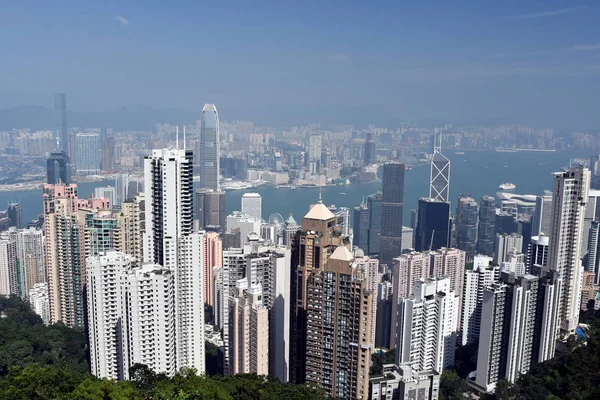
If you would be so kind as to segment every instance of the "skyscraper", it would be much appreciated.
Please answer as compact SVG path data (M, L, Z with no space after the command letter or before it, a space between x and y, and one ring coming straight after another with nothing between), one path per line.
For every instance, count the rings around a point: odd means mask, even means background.
M209 189L196 189L196 215L199 222L199 227L208 231L221 232L225 231L226 225L225 196L225 191L216 191Z
M101 154L100 138L98 134L78 133L75 138L76 149L75 152L76 156L75 161L77 172L81 174L99 174L101 170Z
M219 118L217 110L214 104L205 104L203 108L200 123L199 160L200 170L200 177L203 188L211 189L217 191L220 189L220 180L219 176L220 162L220 146L219 123Z
M255 218L260 220L262 217L262 199L259 193L243 193L241 201L241 212Z
M191 150L177 149L153 150L151 155L144 159L145 217L144 250L143 250L144 262L157 264L174 269L178 259L178 241L180 237L191 233L193 226L193 202L192 193L193 187L192 154Z
M51 153L49 158L47 160L47 184L56 184L60 183L70 185L69 158L64 151L58 150Z
M17 244L14 238L4 234L0 236L0 295L6 296L19 295L19 284L17 258Z
M528 259L527 257L528 268L527 272L530 274L534 274L534 266L544 267L547 268L548 254L549 237L543 234L538 235L540 236L532 236L528 250Z
M369 246L368 237L370 221L369 214L370 216L370 211L367 206L367 204L364 200L359 206L354 208L353 220L354 240L354 245L362 249L365 253L369 254Z
M56 94L54 97L54 107L53 111L54 129L54 137L59 139L59 144L60 146L58 150L62 150L68 157L70 154L70 148L69 150L70 140L67 127L66 94Z
M110 136L103 136L100 140L100 148L101 152L100 165L102 171L114 171L115 167L115 142L114 137Z
M315 162L315 170L309 172L313 173L317 173L320 168L320 164L322 149L322 136L319 134L311 134L309 137L308 156L308 160L309 164L311 161Z
M214 280L213 271L214 267L222 265L223 256L222 245L222 241L217 232L206 232L204 241L205 249L204 278L204 302L209 305L214 307Z
M405 164L390 163L383 166L383 181L381 230L380 263L390 266L393 258L397 257L401 251L402 221L404 186Z
M145 227L144 214L144 203L143 196L137 196L133 199L125 201L121 204L120 212L117 215L117 229L114 240L115 244L115 248L124 253L133 256L136 263L141 263L143 260L143 237Z
M531 236L537 236L543 233L549 235L550 231L552 212L552 199L553 199L551 195L546 195L542 196L536 196L536 203L535 212L532 219L532 225Z
M431 164L430 185L430 190L429 197L438 201L447 202L449 198L450 161L438 150L433 153Z
M586 271L594 273L595 277L595 283L598 284L600 283L600 221L593 221L591 225L588 242L588 246L589 252L587 256L587 262Z
M364 147L364 164L369 165L373 164L377 162L376 153L376 144L373 138L374 134L369 132L366 139Z
M20 229L23 227L22 214L22 209L20 203L14 202L8 205L7 211L7 215L10 221L10 226Z
M418 205L417 222L415 234L415 251L437 250L443 247L449 247L450 241L451 224L450 217L450 206L449 202L428 198L420 198Z
M479 210L478 205L472 197L461 197L458 202L457 213L457 226L456 237L457 247L467 253L467 259L472 260L475 255L477 246Z
M377 192L367 197L367 205L369 212L368 242L367 249L364 249L369 256L379 256L380 254L381 237L382 217L382 192Z
M494 246L496 230L495 225L496 210L494 201L494 198L486 195L481 198L479 212L479 222L477 248L478 253L490 256L492 256L494 252Z
M560 330L568 332L573 332L577 326L579 319L579 298L582 272L581 263L581 241L583 237L583 223L590 181L590 173L588 169L583 167L572 167L568 171L555 173L553 192L553 207L549 249L548 265L551 270L557 272L562 284L560 295L559 318Z

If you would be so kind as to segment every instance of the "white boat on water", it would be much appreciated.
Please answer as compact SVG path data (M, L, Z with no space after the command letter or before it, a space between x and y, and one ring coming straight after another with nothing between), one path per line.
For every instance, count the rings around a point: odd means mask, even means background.
M510 183L506 182L508 183L504 183L500 185L499 184L499 188L503 190L512 190L516 188L516 187L514 184Z

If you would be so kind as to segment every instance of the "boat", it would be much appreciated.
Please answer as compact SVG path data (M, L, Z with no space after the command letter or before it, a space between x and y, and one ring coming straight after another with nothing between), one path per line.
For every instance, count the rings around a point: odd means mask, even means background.
M329 206L328 209L333 212L337 210L337 208L335 204L333 204Z
M512 190L516 188L516 187L514 184L510 183L506 182L508 183L504 183L500 185L499 184L499 188L503 190Z
M518 149L512 148L498 148L497 147L496 152L518 152Z
M346 192L339 192L340 195L346 195Z
M454 153L457 155L464 155L465 153L461 151L459 151Z

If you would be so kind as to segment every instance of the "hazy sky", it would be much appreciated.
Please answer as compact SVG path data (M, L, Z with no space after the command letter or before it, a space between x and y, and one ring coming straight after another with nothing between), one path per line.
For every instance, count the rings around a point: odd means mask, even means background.
M311 116L315 109L333 110L339 123L357 116L364 107L364 120L377 124L380 114L399 119L443 118L455 122L490 120L522 122L540 126L600 128L599 96L600 90L600 3L567 1L309 1L200 1L59 1L4 0L0 4L0 107L34 102L50 106L53 92L66 92L70 110L110 110L132 104L200 110L205 102L216 103L221 109L290 111Z

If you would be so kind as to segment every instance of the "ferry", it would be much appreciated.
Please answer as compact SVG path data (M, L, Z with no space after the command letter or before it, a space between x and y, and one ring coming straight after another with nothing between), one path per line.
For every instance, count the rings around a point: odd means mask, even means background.
M499 184L499 188L503 190L512 190L516 188L516 187L514 184L510 183L506 182L508 183L504 183L500 185Z
M337 208L335 204L333 204L329 206L328 209L333 212L334 212L338 209Z
M457 155L464 155L465 153L461 151L459 151L454 153Z
M346 195L346 192L339 192L340 195Z

